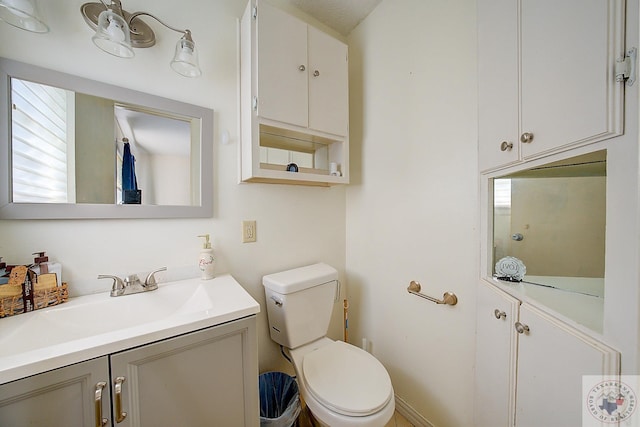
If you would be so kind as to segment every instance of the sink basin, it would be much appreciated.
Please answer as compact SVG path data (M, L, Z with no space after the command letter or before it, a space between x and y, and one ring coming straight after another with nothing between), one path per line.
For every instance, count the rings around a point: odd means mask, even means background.
M234 320L258 313L259 305L231 276L225 275L209 280L190 279L159 284L158 290L119 297L110 297L108 292L72 298L64 304L16 316L0 319L0 384L23 377L184 333Z

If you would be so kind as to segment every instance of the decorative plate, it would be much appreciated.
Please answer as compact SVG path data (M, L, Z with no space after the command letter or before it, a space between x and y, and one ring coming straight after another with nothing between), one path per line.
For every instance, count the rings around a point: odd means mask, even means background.
M499 260L496 264L495 268L496 276L500 279L504 279L518 282L522 281L524 277L526 272L526 268L523 262L519 259L511 256L507 256Z

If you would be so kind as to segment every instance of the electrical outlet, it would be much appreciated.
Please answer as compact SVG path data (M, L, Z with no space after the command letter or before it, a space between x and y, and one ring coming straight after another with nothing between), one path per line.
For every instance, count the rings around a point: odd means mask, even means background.
M242 222L242 243L256 242L257 237L256 234L256 220L246 220Z

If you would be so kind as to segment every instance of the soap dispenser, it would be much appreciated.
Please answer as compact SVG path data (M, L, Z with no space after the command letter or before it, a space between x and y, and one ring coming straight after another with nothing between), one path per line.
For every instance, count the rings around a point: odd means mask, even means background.
M198 265L201 272L201 279L208 280L214 278L214 262L213 251L211 247L210 238L209 234L197 236L205 239L202 249L200 253Z

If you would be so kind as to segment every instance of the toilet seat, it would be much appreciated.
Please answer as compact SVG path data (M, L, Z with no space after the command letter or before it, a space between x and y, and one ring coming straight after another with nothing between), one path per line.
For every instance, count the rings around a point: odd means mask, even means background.
M307 389L311 395L326 407L340 414L351 416L366 416L377 412L387 405L394 395L390 379L386 370L380 362L366 351L341 341L335 341L305 355L302 363L303 379Z

